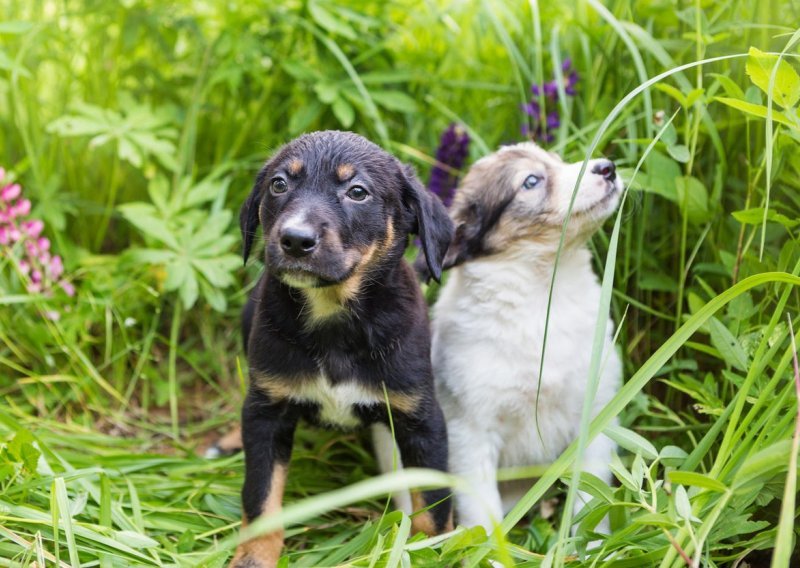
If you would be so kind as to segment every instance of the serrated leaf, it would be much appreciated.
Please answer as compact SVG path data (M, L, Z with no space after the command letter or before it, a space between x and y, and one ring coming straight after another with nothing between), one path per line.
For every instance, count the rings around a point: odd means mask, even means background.
M637 433L631 430L617 425L609 426L604 430L604 434L610 438L620 446L634 454L640 454L646 459L652 461L658 457L658 453L655 447L646 439Z
M778 56L767 54L751 46L746 64L746 72L752 82L764 92L769 95L769 88L770 78L776 65L778 66L775 75L772 94L774 102L785 109L793 107L800 99L800 77L795 69L782 57L778 63Z

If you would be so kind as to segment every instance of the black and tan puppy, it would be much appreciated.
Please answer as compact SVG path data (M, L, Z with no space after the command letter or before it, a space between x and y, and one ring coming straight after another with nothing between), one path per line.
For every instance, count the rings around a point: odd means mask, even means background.
M246 471L242 493L244 525L280 509L295 427L301 418L323 427L353 428L388 422L389 408L404 466L447 470L446 424L434 394L427 310L411 267L402 259L409 233L418 233L433 277L440 276L442 259L450 242L452 226L444 207L422 187L412 170L368 140L351 133L330 131L307 134L287 144L263 167L240 215L246 261L259 224L264 232L266 270L246 308L243 321L251 379L241 418ZM418 509L438 504L413 518L414 529L431 534L451 528L451 507L447 489L423 491L414 501ZM275 533L241 543L230 566L238 568L274 566L280 556L283 534Z

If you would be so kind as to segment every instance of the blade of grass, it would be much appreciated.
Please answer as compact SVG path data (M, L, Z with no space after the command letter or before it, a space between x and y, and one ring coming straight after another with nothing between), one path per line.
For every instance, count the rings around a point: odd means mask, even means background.
M797 475L798 453L800 449L800 366L798 362L797 347L791 317L787 317L790 331L797 412L791 450L780 515L773 554L770 568L789 568L793 551L796 512L795 503L797 491Z

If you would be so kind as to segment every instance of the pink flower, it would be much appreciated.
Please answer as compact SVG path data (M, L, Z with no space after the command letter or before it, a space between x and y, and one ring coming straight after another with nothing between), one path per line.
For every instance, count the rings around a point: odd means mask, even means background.
M33 238L37 238L41 233L44 227L44 223L40 220L34 220L32 221L27 221L22 223L22 227L29 237Z
M62 261L60 256L56 255L50 259L49 266L49 274L51 279L56 280L63 274L63 266Z
M63 279L60 283L61 288L62 288L67 295L71 297L75 295L75 289L73 285L69 282Z
M22 196L22 188L18 183L0 185L0 253L4 255L13 255L16 259L17 270L21 279L25 282L29 293L51 296L54 290L61 288L69 297L75 294L74 284L62 279L64 268L62 258L58 255L51 254L51 241L42 235L45 228L44 221L28 218L32 208L31 202ZM59 312L51 311L45 315L54 321L60 317ZM6 171L0 167L0 183L6 176Z
M0 192L0 200L7 202L17 198L21 192L21 186L18 184L11 184L4 187Z
M11 208L13 216L26 216L30 213L31 207L31 202L26 199L21 199Z

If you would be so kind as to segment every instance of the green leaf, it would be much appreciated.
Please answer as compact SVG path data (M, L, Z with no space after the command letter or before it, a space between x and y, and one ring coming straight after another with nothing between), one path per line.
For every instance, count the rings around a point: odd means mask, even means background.
M688 148L684 145L673 145L671 146L667 146L667 150L670 156L679 162L684 163L688 162L690 158L690 153Z
M351 104L342 97L337 97L332 104L332 109L334 114L344 128L349 128L353 125L355 118L355 110Z
M758 207L744 210L736 211L732 213L733 217L742 224L751 225L759 225L763 222L764 216L764 207ZM771 209L767 213L767 220L773 222L777 223L788 229L791 229L800 224L800 219L792 219Z
M764 92L769 95L769 88L770 78L776 63L778 67L775 75L773 95L774 102L785 109L792 107L800 100L800 77L794 68L783 57L778 64L778 56L767 54L751 46L746 65L746 72L752 82Z
M340 20L325 8L319 1L311 0L308 4L308 9L312 18L319 26L332 33L340 35L348 39L353 40L357 40L357 35L353 29L346 23Z
M696 178L692 176L680 176L675 180L678 198L678 202L682 215L686 216L692 224L701 224L707 221L710 217L708 194L706 186Z
M406 94L399 91L371 91L372 99L379 105L389 110L406 113L412 113L417 112L418 107L416 101Z
M181 249L176 239L164 220L157 217L155 208L151 205L144 203L131 203L121 205L117 208L126 220L127 220L143 233L164 243L176 250Z
M687 486L699 487L722 493L726 492L728 489L724 484L717 480L696 472L670 471L668 477L672 483Z
M708 322L711 341L714 346L720 353L724 361L733 367L742 371L746 371L749 365L749 360L738 340L717 318L713 317Z
M676 446L668 445L661 448L659 455L660 461L665 465L672 467L680 466L688 456L687 452Z
M686 490L682 485L678 485L673 492L674 501L676 512L681 519L686 520L690 520L692 517L692 508Z
M159 542L143 534L129 530L114 531L115 540L134 549L149 548L159 546Z
M39 457L41 453L33 444L35 439L30 431L21 428L14 436L7 446L8 452L17 462L22 464L29 472L36 472Z
M180 288L179 293L181 299L183 303L184 308L189 309L194 305L199 295L199 288L198 281L194 273L190 271L190 272Z
M766 106L751 103L736 99L721 97L715 97L715 100L742 111L760 118L766 118L768 110ZM800 130L800 125L795 121L791 120L783 113L773 108L772 115L773 121L783 124L797 130Z
M678 198L675 180L681 176L681 169L678 163L673 159L653 149L645 160L644 165L647 174L642 184L642 190L660 195L673 202L678 202Z
M787 439L775 443L748 457L735 474L732 486L737 491L745 490L754 483L762 483L781 473L787 469L791 452L792 441Z
M610 438L620 446L634 454L640 454L647 460L655 460L658 456L658 452L651 442L632 430L616 425L607 427L603 433Z
M318 118L322 111L323 107L319 101L314 100L303 106L292 114L289 120L288 129L291 134L297 134L305 130L310 126L312 122Z

